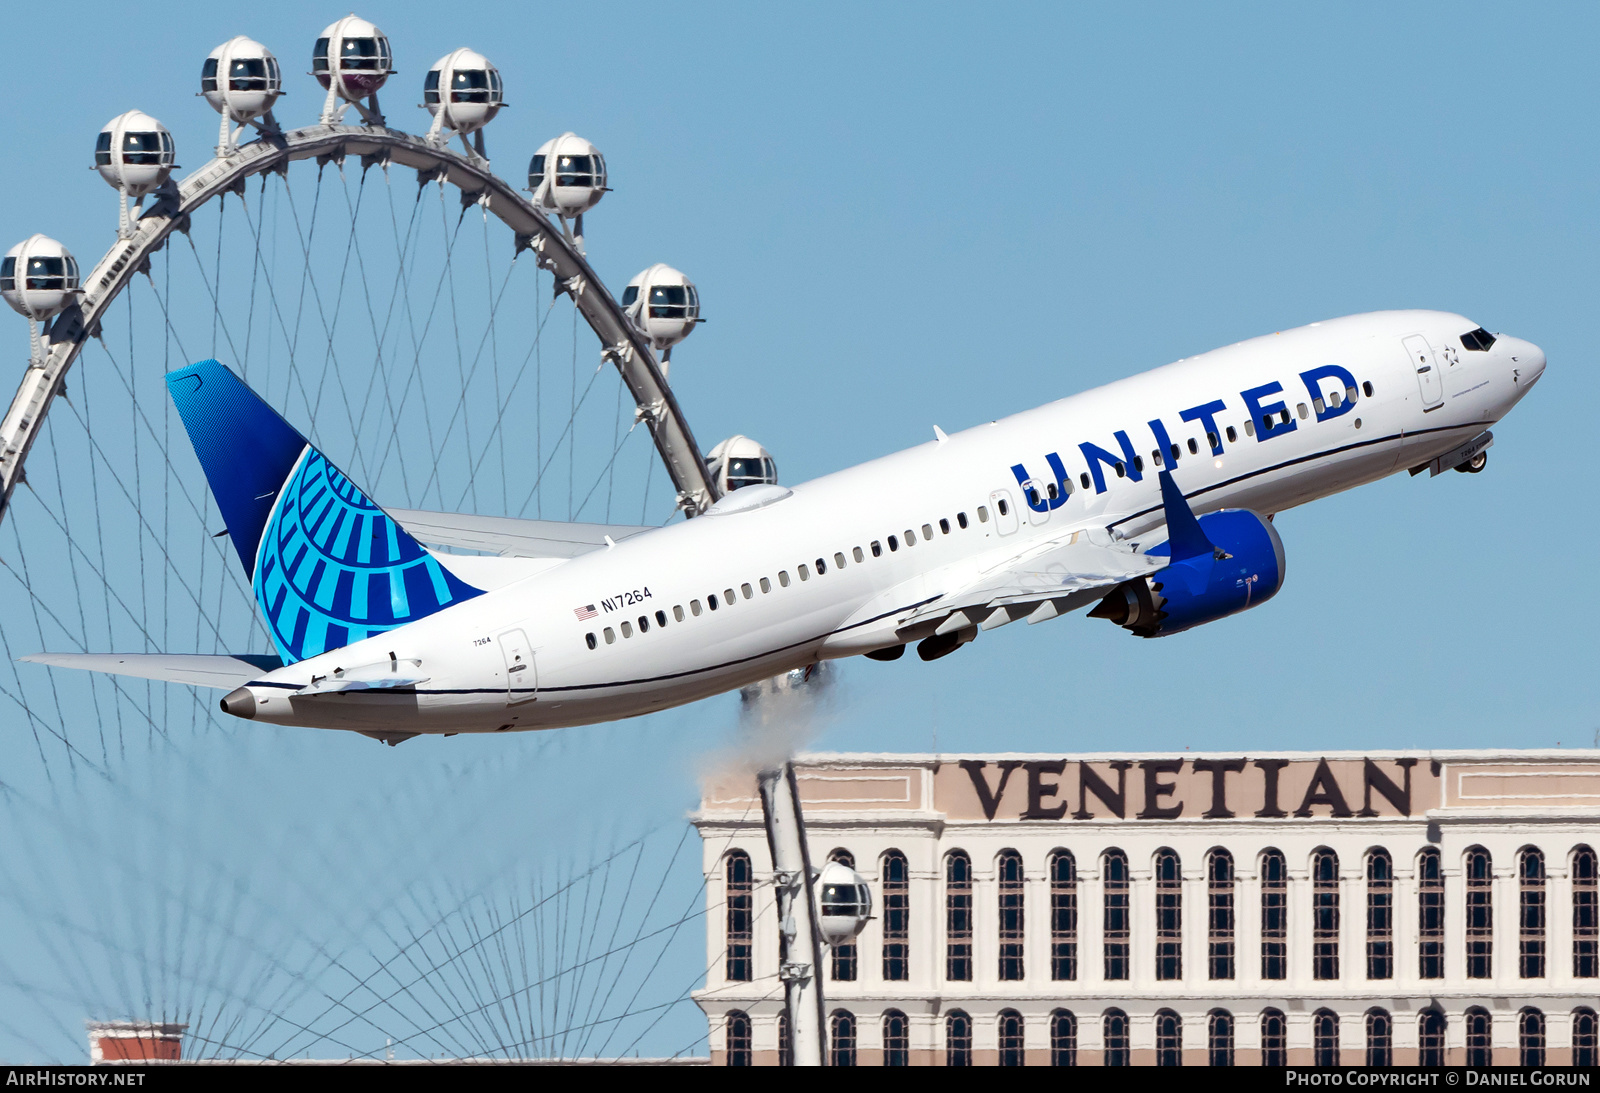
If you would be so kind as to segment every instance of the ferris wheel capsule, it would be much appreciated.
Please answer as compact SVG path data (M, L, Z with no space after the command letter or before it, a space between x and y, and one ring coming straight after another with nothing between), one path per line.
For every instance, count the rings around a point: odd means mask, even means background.
M716 445L706 456L707 467L723 495L746 486L762 484L776 484L778 479L775 463L770 454L759 442L742 435L735 435Z
M477 133L495 117L504 104L502 79L497 69L482 54L462 47L440 59L427 73L424 84L424 106L434 116L428 139L442 145L448 138L447 129L462 136ZM481 133L478 138L476 152L483 155Z
M33 363L41 363L43 356L39 325L57 315L73 301L79 289L80 277L77 263L69 251L58 241L41 234L34 234L10 249L0 263L0 297L17 312L29 320Z
M670 360L671 349L689 335L697 324L704 321L700 316L700 304L696 288L682 272L667 265L658 263L641 272L630 281L624 293L622 305L625 312L656 350L664 352L663 365Z
M382 126L385 122L377 104L377 92L394 72L389 40L374 24L351 14L328 26L317 40L313 49L312 73L328 93L320 120L323 125L339 124L348 105L354 105L368 125ZM345 99L346 106L339 105L338 99Z
M570 131L541 145L529 162L528 187L536 207L553 212L564 218L577 218L598 204L607 190L607 171L604 158L593 144Z
M120 192L119 238L128 238L132 235L129 201L137 206L144 196L156 190L168 181L175 165L175 146L169 131L156 119L138 110L131 110L113 119L99 132L95 154L95 167L105 181Z
M201 93L212 107L222 115L222 131L217 154L223 156L237 150L236 136L229 123L248 124L264 116L267 120L267 130L277 130L271 116L272 107L282 93L282 76L277 58L262 44L244 36L236 36L214 49L203 64L201 80Z
M862 876L853 869L839 861L830 861L821 869L817 882L819 910L818 925L824 940L833 945L849 941L859 934L871 918L872 902L870 889Z

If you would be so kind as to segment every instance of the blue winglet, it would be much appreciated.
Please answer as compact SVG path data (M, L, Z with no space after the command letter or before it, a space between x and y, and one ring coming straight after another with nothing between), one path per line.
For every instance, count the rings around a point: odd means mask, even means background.
M165 378L284 664L291 663L391 630L482 593L453 575L226 367L211 359L171 373Z
M1169 470L1163 468L1159 473L1171 558L1174 563L1202 555L1209 557L1214 555L1215 548L1203 531L1180 489L1176 485Z

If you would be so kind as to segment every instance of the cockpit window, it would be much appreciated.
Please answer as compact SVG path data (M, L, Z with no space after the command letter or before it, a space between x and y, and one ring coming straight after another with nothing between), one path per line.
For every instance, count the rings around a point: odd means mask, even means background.
M1461 341L1464 349L1475 351L1488 351L1496 341L1495 336L1481 327L1461 335Z

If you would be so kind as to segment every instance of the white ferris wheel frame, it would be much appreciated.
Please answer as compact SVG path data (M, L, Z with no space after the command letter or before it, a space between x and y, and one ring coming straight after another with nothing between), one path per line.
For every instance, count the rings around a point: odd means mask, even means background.
M487 167L424 138L379 126L317 125L270 134L213 160L183 179L157 191L127 238L118 240L83 280L78 296L49 326L48 346L41 360L32 361L0 426L0 521L7 516L14 488L23 480L26 459L55 398L88 337L97 336L102 315L137 273L148 270L150 256L160 250L174 230L187 231L192 212L230 192L243 194L247 178L271 172L285 173L291 161L315 158L322 164L359 156L363 169L394 164L417 170L419 183L446 182L460 190L463 204L480 204L514 231L517 251L532 250L541 269L549 270L600 340L603 358L615 365L636 403L636 417L649 426L657 450L677 492L677 506L693 518L721 496L682 411L664 377L647 338L630 321L579 250L547 218Z

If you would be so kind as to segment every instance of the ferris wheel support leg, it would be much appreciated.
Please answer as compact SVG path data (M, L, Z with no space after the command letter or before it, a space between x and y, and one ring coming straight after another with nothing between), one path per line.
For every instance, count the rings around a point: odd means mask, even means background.
M780 936L779 977L784 986L791 1066L823 1066L824 1057L824 1000L821 986L822 942L816 923L814 885L802 812L792 764L785 762L779 767L762 770L757 777L773 866Z

